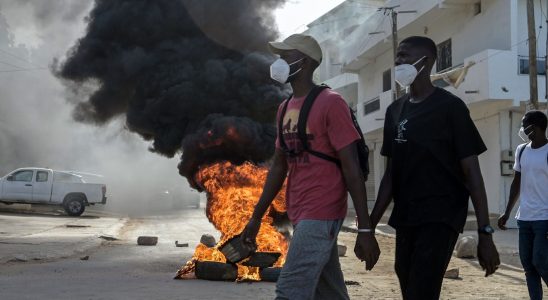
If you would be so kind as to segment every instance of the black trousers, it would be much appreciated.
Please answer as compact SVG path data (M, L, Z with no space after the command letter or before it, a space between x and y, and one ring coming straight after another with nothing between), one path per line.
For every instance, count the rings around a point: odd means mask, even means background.
M453 229L447 225L440 223L430 223L417 226L405 227L399 227L396 231L396 239L395 270L399 280L402 294L404 300L438 300L440 295L441 288L444 275L450 260L459 234Z

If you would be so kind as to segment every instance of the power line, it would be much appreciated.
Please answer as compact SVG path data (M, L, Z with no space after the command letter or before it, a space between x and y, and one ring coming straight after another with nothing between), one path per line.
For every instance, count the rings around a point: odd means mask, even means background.
M316 26L322 25L330 23L334 23L335 22L347 20L351 18L356 18L365 17L362 15L353 15L355 16L350 16L342 18L335 19L318 23L312 25L311 27Z
M16 72L33 71L48 70L48 68L39 67L39 68L20 69L4 70L0 70L0 73L11 73Z
M372 39L372 35L369 35L362 43L359 47L359 52L362 52L366 48L368 44L371 40ZM376 33L382 26L387 16L383 14L383 17L377 25L375 31Z
M505 50L499 50L494 53L476 62L478 64L482 62L487 60L488 59L501 53L507 51ZM523 40L519 42L518 42L513 45L511 45L510 50L512 50L513 49L519 45L529 41L529 38Z
M0 52L1 52L11 57L27 63L32 65L38 68L44 68L41 66L37 65L30 61L26 59L11 53L7 51L0 48Z
M0 63L6 65L20 69L23 69L23 67L18 66L4 61L0 61Z
M360 1L356 0L347 0L347 2L348 2L360 5L361 6L371 8L377 9L381 6L379 6L369 3L364 3Z

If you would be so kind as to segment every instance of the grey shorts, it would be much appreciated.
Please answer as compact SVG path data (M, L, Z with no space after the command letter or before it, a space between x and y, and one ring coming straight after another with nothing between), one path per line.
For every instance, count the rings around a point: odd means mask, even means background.
M337 238L343 220L302 220L296 225L287 256L286 262L282 270L276 286L276 299L306 300L311 299L349 299L338 257Z

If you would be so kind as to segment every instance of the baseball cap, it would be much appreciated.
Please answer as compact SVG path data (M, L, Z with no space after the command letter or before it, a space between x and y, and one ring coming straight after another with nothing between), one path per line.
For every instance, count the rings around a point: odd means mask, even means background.
M317 41L312 37L308 35L300 34L293 34L285 39L281 42L269 42L269 48L271 52L278 55L285 51L292 50L297 50L315 60L320 64L322 60L322 51Z

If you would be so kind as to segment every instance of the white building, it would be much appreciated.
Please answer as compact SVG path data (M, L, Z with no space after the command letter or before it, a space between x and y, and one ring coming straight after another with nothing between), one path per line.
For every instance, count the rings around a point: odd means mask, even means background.
M476 64L470 68L464 82L456 89L439 81L435 82L461 98L468 105L473 119L489 150L479 157L488 196L489 209L492 214L503 212L507 202L511 180L511 164L504 161L513 161L512 151L522 142L517 134L529 95L528 60L528 44L526 0L386 0L381 2L379 6L400 6L395 10L416 12L398 14L398 39L414 35L428 36L438 44L439 58L434 73L450 70L472 61ZM335 42L339 52L328 50L336 54L337 63L343 63L339 73L326 71L332 61L326 61L320 73L320 79L342 91L350 103L355 103L360 124L372 151L370 163L373 171L370 180L370 190L376 195L384 170L385 160L380 154L384 116L387 107L392 101L393 56L391 34L391 18L380 11L372 14ZM541 106L546 107L544 58L546 51L546 24L544 14L548 14L547 1L535 1L535 18L537 26L539 66L538 87Z

